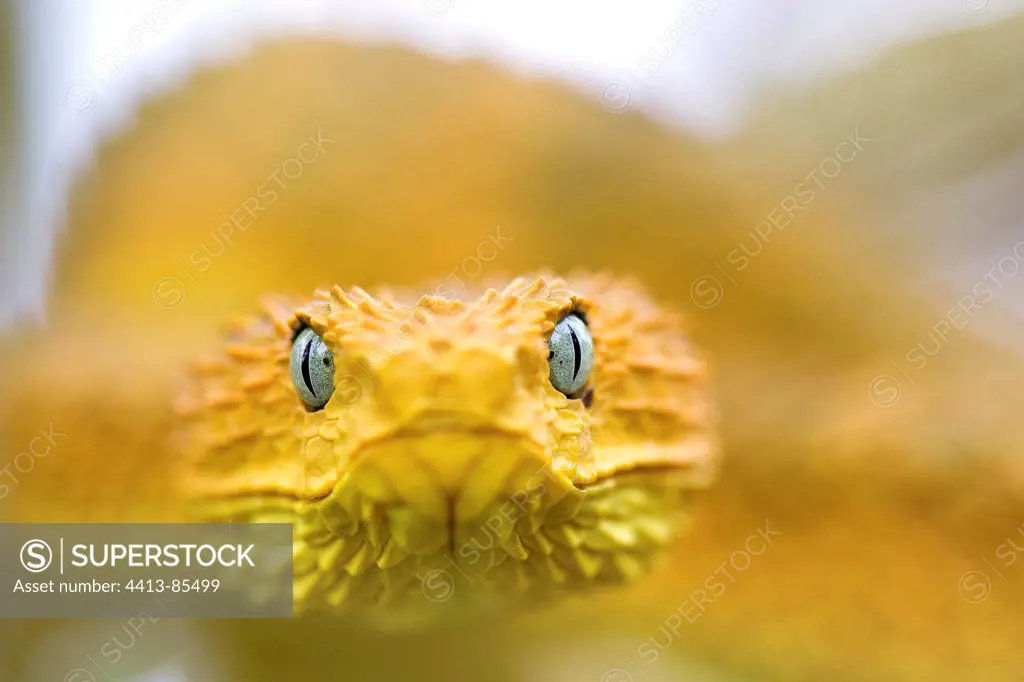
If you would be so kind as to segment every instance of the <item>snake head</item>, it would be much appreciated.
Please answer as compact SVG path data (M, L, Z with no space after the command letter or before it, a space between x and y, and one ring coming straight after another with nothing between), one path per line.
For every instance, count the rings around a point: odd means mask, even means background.
M635 283L604 277L580 277L571 281L539 277L460 299L439 290L416 299L382 294L375 297L358 288L319 290L309 302L268 302L262 314L233 325L221 354L197 364L193 388L181 401L190 490L198 516L204 520L287 521L295 524L294 597L297 610L357 611L407 622L496 607L509 602L631 580L644 573L680 530L690 492L711 481L717 457L705 366L684 333L681 319L654 304Z

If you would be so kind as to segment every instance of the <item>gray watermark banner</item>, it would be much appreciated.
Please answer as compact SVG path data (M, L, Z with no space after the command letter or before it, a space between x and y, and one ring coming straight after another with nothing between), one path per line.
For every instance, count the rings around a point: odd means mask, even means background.
M146 616L201 618L277 618L293 616L292 524L0 524L0 618L94 618Z

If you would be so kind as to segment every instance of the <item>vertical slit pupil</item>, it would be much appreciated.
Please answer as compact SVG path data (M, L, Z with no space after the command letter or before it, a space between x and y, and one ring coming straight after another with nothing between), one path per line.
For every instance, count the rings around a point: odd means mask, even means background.
M310 376L309 363L313 339L310 339L307 343L304 350L301 368L303 379L311 394L318 397L312 384Z
M581 347L574 329L570 328L570 333L573 345L574 355L574 364L573 381L576 381L581 364Z

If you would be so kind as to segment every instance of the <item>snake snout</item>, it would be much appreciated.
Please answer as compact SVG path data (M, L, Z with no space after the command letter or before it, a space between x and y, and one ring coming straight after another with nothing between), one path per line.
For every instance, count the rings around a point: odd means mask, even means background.
M345 481L377 502L408 511L417 518L444 524L450 530L464 524L475 525L511 500L521 503L528 498L531 504L556 488L559 496L572 489L572 464L554 457L562 432L575 426L565 415L557 415L545 401L544 349L534 349L537 363L524 363L521 356L533 346L506 342L507 333L496 329L456 330L445 327L451 320L437 320L436 325L445 332L435 339L427 329L387 357L374 360L368 369L374 380L373 399L357 405L353 413L352 449Z
M374 368L376 383L377 409L399 421L409 420L416 414L428 411L449 413L480 414L492 414L501 410L514 396L517 385L515 363L506 353L475 345L446 346L441 349L427 344L420 344L396 354Z

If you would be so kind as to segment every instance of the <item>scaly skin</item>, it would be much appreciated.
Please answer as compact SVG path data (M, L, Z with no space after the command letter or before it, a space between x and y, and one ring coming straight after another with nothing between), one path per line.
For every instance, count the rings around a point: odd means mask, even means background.
M518 280L465 301L428 294L411 305L386 294L376 299L360 289L319 291L311 302L295 306L280 300L267 303L263 315L235 324L221 356L200 363L193 389L178 405L185 422L186 490L199 517L207 520L288 521L295 524L295 602L297 610L358 610L407 625L511 601L635 580L672 541L684 516L686 491L707 484L714 470L713 412L706 396L706 370L683 334L679 318L659 309L632 283L607 278L549 279ZM595 364L588 382L593 401L565 397L549 383L547 338L558 321L572 311L584 316L595 339ZM323 410L309 412L298 398L289 371L290 345L296 331L309 325L334 350L335 392Z

